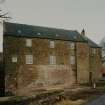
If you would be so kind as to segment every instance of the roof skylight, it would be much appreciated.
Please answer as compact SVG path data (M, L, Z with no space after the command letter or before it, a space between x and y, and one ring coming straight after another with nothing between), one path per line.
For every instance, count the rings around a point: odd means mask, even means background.
M56 34L56 38L57 37L60 35Z
M18 30L18 33L21 34L23 32L20 30Z
M41 35L41 33L37 33L37 35Z

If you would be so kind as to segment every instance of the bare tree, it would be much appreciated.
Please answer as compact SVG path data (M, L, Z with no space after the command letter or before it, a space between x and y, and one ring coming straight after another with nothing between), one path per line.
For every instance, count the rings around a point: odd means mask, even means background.
M10 19L11 17L8 16L9 13L8 12L4 13L3 12L3 11L0 7L0 18L6 20ZM6 1L4 0L0 0L0 4L4 3Z
M8 19L12 18L8 16L8 12L4 13L3 14L2 10L0 10L0 18L4 19Z

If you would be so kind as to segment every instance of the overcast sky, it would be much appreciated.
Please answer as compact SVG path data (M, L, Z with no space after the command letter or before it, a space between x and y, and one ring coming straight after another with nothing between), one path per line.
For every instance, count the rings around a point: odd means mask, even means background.
M5 11L9 11L10 14L13 19L10 21L14 22L30 24L35 25L52 27L68 29L73 30L78 30L80 33L83 28L86 30L86 35L98 43L99 43L101 39L105 36L105 0L5 0L6 2L1 5L3 5L2 7Z

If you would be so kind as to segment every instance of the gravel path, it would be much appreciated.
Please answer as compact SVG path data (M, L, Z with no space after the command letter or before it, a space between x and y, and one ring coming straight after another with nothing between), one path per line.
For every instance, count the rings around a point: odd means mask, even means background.
M95 100L85 105L105 105L105 95L102 96Z

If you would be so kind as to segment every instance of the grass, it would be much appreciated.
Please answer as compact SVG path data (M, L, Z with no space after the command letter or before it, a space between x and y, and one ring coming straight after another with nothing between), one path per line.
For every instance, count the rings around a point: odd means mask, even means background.
M84 101L82 100L73 101L69 100L64 100L60 102L55 105L83 105L84 103Z
M60 102L54 105L83 105L87 103L87 102L91 102L91 101L96 99L105 93L105 87L99 87L96 89L89 89L84 91L80 91L73 94L70 93L70 95L68 91L68 94L67 96L69 97L67 99Z
M75 91L72 92L70 89L70 91L68 90L63 93L60 89L60 93L61 92L63 96L61 101L60 102L58 101L53 105L83 105L88 102L91 102L93 100L97 99L97 98L105 93L105 87L98 87L95 89L91 88L83 90ZM56 97L56 94L59 94L59 91L53 91L48 92L45 92L38 94L37 93L38 97L35 96L37 95L33 96L25 96L27 97L23 96L25 97L18 96L10 97L12 98L1 99L0 104L1 105L20 105L17 103L21 103L21 105L23 105L23 104L28 102L30 103L34 99L36 102L36 99L40 99L38 100L45 98L43 97L47 98L46 97L55 95ZM53 100L51 97L51 101ZM35 105L34 102L33 105ZM3 103L5 104L2 104Z

